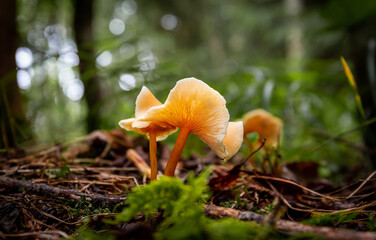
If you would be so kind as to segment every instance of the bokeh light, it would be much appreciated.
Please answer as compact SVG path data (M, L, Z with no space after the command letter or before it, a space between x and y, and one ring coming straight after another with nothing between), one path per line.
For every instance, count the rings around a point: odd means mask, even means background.
M122 74L120 77L119 84L120 88L124 90L124 91L128 91L134 89L136 86L136 78L131 74Z
M77 101L81 99L83 97L84 91L84 86L81 80L77 79L76 79L70 83L66 88L63 88L63 91L66 96L71 100L73 101Z
M113 33L115 35L119 35L123 33L125 29L125 25L123 21L120 19L116 18L112 20L111 21L109 25L109 28L112 34Z
M173 30L177 27L178 23L178 21L177 17L171 14L165 14L161 19L161 23L162 27L166 30Z
M103 67L105 67L111 64L112 60L112 55L110 51L106 51L102 52L98 57L97 56L96 63L99 65Z
M31 86L31 81L32 83L31 77L28 71L24 70L21 70L17 71L17 81L19 88L26 90L30 88Z
M27 68L31 66L33 61L33 57L32 53L30 49L25 47L21 47L16 50L16 63L19 68Z

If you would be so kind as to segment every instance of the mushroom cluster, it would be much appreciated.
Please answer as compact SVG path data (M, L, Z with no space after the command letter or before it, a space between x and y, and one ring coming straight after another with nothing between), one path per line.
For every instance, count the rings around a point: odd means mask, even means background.
M161 140L176 130L176 128L180 128L179 134L166 166L165 175L170 176L174 176L175 170L187 139L190 133L194 134L207 144L220 158L226 160L232 157L239 149L243 140L243 124L241 121L237 122L229 122L229 113L226 107L226 101L218 92L210 87L202 81L195 78L185 78L177 82L175 87L171 90L165 103L162 104L144 87L137 99L136 104L136 114L135 118L120 121L119 125L128 130L140 132L148 135L150 141L154 138L157 140ZM156 160L154 168L151 162L152 171L156 172ZM150 148L150 155L156 152Z

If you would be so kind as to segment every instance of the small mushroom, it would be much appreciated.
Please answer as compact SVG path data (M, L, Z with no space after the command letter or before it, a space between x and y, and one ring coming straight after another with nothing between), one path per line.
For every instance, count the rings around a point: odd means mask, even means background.
M180 128L179 134L174 147L172 151L165 170L165 175L169 176L173 176L184 146L189 134L193 133L206 143L218 156L224 159L229 159L235 153L234 150L238 149L241 143L237 142L239 146L230 146L231 151L227 152L223 139L225 138L229 123L229 114L226 105L225 99L215 90L202 81L194 78L186 78L177 82L175 87L171 91L166 101L163 105L150 108L144 116L139 120L144 121L151 121L163 126L165 124ZM242 131L234 131L239 134L242 138ZM240 124L235 124L234 128L240 128ZM231 133L233 130L232 125Z
M244 115L243 119L244 131L244 137L250 149L254 149L246 137L247 133L257 132L259 135L257 146L260 146L262 143L264 138L266 139L265 146L268 147L277 147L278 145L283 123L280 119L274 116L268 112L262 109L258 109L251 111Z
M150 161L151 175L150 179L152 180L156 179L157 173L157 157L156 159L157 146L156 141L160 141L165 139L169 135L175 132L177 128L167 124L163 124L159 125L154 123L150 121L139 121L137 120L146 113L149 108L162 105L154 96L147 87L143 86L136 100L135 118L126 119L119 122L119 125L123 128L129 131L134 131L142 134L146 134L149 139L149 153Z

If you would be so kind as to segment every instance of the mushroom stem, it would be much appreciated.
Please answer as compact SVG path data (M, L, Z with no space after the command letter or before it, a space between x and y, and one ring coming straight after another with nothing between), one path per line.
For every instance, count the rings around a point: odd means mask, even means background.
M156 132L155 131L151 131L149 134L149 154L151 171L151 175L150 180L152 181L156 179L157 175L157 159L156 155L157 151L156 134Z
M188 128L181 128L175 144L168 161L166 167L164 175L173 177L175 172L176 167L181 155L183 148L190 133L190 129Z

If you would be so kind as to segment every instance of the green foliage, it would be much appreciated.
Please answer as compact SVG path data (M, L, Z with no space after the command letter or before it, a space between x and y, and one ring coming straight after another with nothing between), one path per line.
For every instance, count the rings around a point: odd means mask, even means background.
M352 212L354 213L338 213L334 214L330 213L317 216L304 220L302 223L310 225L336 227L344 223L347 223L353 221L357 216L357 212Z
M274 207L273 203L270 203L270 204L265 207L266 208L261 208L261 209L256 207L252 207L248 209L251 211L253 211L260 214L267 214L271 212L271 209L272 211Z
M251 222L244 222L232 219L222 219L218 220L210 219L203 214L203 205L209 196L208 189L206 184L209 171L205 170L195 179L191 173L189 176L186 185L176 178L163 177L146 186L137 187L126 202L130 205L122 211L116 218L116 222L127 221L142 213L148 219L159 211L163 212L163 220L159 225L155 234L156 239L254 239L255 236L260 236L259 240L265 237L272 239L280 239L281 236L272 230L265 231L265 227Z
M78 232L77 230L77 235L74 236L69 239L80 240L114 240L116 239L114 235L108 232L100 233L94 231L86 228L79 230Z
M46 171L46 175L50 178L55 179L53 178L60 179L65 178L70 172L70 168L66 165L61 166L63 167L56 169L51 170L53 171Z
M60 203L68 208L70 212L74 215L83 216L87 216L96 214L107 213L113 213L120 212L121 207L124 207L124 203L120 203L115 206L107 204L108 203L95 202L87 200L85 197L81 197L80 201L72 201L60 200Z
M75 204L71 210L74 215L87 215L103 213L111 213L111 210L106 206L105 205L99 206L94 205L92 202L88 201L87 202L85 198L82 198L80 201Z
M289 240L324 240L325 238L318 236L313 233L302 233L300 234L299 234L292 236L289 237Z
M209 237L208 239L218 240L239 239L279 239L282 237L271 229L267 229L265 232L261 231L263 227L255 223L249 222L242 222L237 220L231 219L222 219L220 220L210 220L206 230Z
M360 3L362 4L356 4L351 0L332 0L325 7L322 11L322 15L330 21L331 21L332 27L350 27L368 19L376 13L376 2L371 0L365 0Z
M248 133L246 136L250 142L251 143L253 144L256 143L259 137L259 134L256 132L251 132L253 133Z
M370 231L376 231L376 220L375 216L370 213L368 216L367 227Z
M162 210L166 218L164 222L169 223L173 222L173 219L182 216L190 216L195 215L202 210L201 209L198 204L204 202L208 196L208 189L206 185L206 179L210 171L207 170L202 172L199 177L194 178L192 174L188 176L187 185L183 184L181 180L177 178L163 177L157 181L150 182L151 184L132 189L134 190L127 200L129 207L125 208L121 214L117 216L117 220L122 221L128 221L142 212L148 218L160 210Z
M257 108L264 108L284 120L283 138L280 151L285 160L316 160L325 163L330 174L338 170L337 164L356 163L363 159L360 153L333 141L317 151L307 153L306 150L319 145L324 139L312 136L312 129L318 129L333 135L343 132L357 125L356 106L351 89L347 83L337 55L346 55L346 35L342 27L334 31L327 28L330 23L348 25L341 20L360 22L367 18L374 12L375 4L370 1L360 4L353 4L351 0L346 0L342 8L340 0L333 0L327 3L303 3L302 11L292 20L284 12L286 1L198 1L194 4L178 3L172 5L162 1L109 0L96 2L93 16L94 42L86 43L95 46L97 57L107 50L112 60L108 66L96 66L105 98L100 104L101 127L105 129L116 128L118 120L134 116L134 106L136 97L143 85L147 86L160 101L164 102L170 90L180 78L192 76L202 79L225 97L232 120L240 119L247 111ZM84 134L87 109L84 98L74 101L67 97L68 82L83 78L93 72L91 68L80 77L77 66L64 61L66 54L75 55L74 33L72 23L75 5L70 1L35 1L19 0L18 5L18 29L20 36L20 45L29 48L33 55L33 65L24 70L30 74L32 81L30 88L22 90L27 106L27 114L38 142L48 142L65 141ZM302 35L302 59L294 59L286 54L291 36L291 24L294 20L298 22L298 29ZM191 153L204 154L207 146L192 134L182 155L187 156ZM178 25L172 31L162 28L161 19L167 13L176 17ZM110 32L109 23L115 19L122 21L126 27L124 33L117 35ZM124 73L134 77L135 84L122 89L120 78ZM346 137L355 143L360 141L360 131ZM164 143L173 144L177 134L166 139ZM244 146L242 151L245 155L249 153ZM341 17L339 21L330 18ZM81 53L76 53L81 57L86 57Z
M245 210L254 212L265 215L269 213L274 207L273 203L268 204L268 205L263 208L261 208L254 206L248 206L248 205L252 200L245 198L240 197L240 196L239 192L234 194L235 196L235 200L224 201L220 203L220 206L225 207L237 209L241 210ZM262 196L262 195L259 197L263 198L267 198L267 196Z

